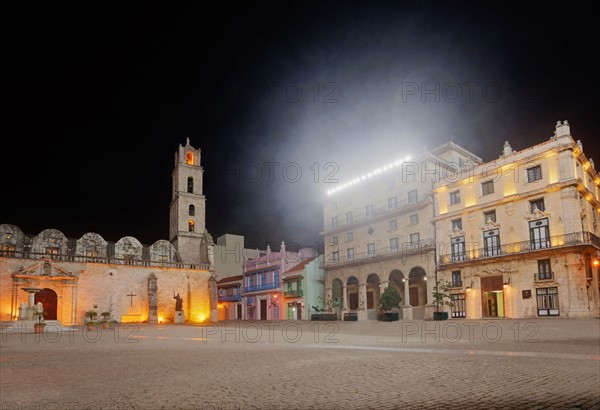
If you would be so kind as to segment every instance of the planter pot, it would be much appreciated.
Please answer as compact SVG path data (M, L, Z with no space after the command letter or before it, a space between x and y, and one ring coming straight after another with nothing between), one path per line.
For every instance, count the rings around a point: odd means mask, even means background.
M378 320L383 321L389 322L393 321L397 321L399 320L399 316L398 312L386 312L378 316Z
M348 313L344 313L343 320L346 321L358 321L358 314L355 312L350 312Z
M337 319L337 314L333 313L319 313L317 314L311 314L311 321L336 321Z
M34 332L37 333L43 333L45 326L45 324L34 324Z
M105 322L101 323L102 330L103 329L109 329L109 325L110 326L108 322Z
M97 327L96 324L87 324L86 326L88 331L92 331L96 330Z
M448 320L448 312L434 312L433 315L433 320Z

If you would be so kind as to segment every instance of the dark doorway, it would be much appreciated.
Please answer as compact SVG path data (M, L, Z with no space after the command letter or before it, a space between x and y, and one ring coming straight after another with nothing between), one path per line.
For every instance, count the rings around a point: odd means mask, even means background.
M261 300L260 301L260 320L267 320L267 300L265 299Z
M348 295L349 301L349 308L350 310L354 310L358 309L358 293L352 293Z
M368 292L367 293L367 309L373 309L374 307L374 296L372 291Z
M419 297L418 293L419 289L418 287L412 287L410 288L409 289L409 297L410 305L414 307L420 306L419 305Z
M44 288L43 290L35 294L35 304L41 302L44 310L46 314L45 317L46 320L57 320L57 294L52 289Z
M237 306L237 312L236 319L241 319L242 317L242 306L243 305L239 304Z

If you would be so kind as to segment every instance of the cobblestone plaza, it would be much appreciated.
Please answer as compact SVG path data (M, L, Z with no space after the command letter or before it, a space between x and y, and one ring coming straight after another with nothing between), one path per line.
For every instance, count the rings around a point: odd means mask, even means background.
M129 408L262 409L315 409L512 408L600 408L600 320L537 319L539 320L354 322L222 322L217 325L123 325L113 330L85 331L79 326L68 332L22 333L8 323L1 334L1 409Z

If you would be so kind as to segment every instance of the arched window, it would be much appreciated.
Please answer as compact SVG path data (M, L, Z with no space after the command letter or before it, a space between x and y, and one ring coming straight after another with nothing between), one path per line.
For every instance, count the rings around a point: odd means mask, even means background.
M187 152L186 157L186 163L192 165L193 163L194 158L193 157L193 153L191 152Z
M194 189L194 182L192 177L188 177L187 180L187 192L189 193L193 193Z
M191 219L188 223L188 228L189 232L194 232L195 224L196 223L192 220Z
M193 205L189 205L189 216L195 216L195 206L192 204Z

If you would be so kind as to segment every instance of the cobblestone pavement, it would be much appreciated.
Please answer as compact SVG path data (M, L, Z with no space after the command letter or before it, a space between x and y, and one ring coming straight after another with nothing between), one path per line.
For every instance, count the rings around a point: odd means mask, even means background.
M96 334L77 328L72 332L48 332L41 336L30 333L16 334L8 327L0 336L0 409L136 408L253 409L362 409L567 408L600 409L600 320L545 319L541 320L458 321L439 322L403 321L390 323L376 322L228 322L215 325L126 325Z

